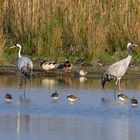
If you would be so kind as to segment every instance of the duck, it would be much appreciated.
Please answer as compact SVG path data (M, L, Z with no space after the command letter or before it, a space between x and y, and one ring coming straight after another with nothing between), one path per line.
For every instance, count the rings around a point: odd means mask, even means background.
M78 70L74 71L74 73L73 73L75 78L80 77L86 77L86 76L88 72L83 68L79 68L81 69L76 69Z
M50 70L55 69L56 65L56 61L48 61L44 60L40 65L43 70L48 70L46 71Z
M70 102L74 102L75 101L80 100L80 98L74 95L70 94L67 96L67 98Z
M57 66L57 70L64 70L64 63L60 64Z
M73 63L76 65L82 65L83 64L85 60L84 57L82 57L78 59Z
M97 66L102 67L104 66L104 62L101 60L97 60Z
M137 106L138 104L137 98L136 100L134 97L131 99L131 105L133 106Z
M92 64L88 62L83 62L85 63L81 64L82 68L85 69L90 70L88 71L93 70L93 65Z
M120 101L126 101L130 99L129 97L122 93L118 94L118 97Z
M5 95L5 101L10 102L12 99L12 95L8 93Z
M81 76L86 76L87 75L87 71L83 69L80 69L79 74Z
M58 99L59 95L57 91L55 91L55 92L51 94L51 97L56 100Z
M64 70L66 72L71 72L73 65L70 61L71 60L67 60L66 58L65 62L62 63L57 66L57 69L60 70Z
M73 65L70 61L71 60L66 60L64 63L64 71L67 72L71 72Z

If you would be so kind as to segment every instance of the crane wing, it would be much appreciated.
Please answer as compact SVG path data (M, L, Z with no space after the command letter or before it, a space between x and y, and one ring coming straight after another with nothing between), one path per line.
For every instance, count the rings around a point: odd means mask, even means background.
M22 57L18 59L18 67L20 71L22 67L29 67L32 71L33 67L33 64L31 60L27 57Z
M109 75L110 75L114 76L118 78L122 76L123 76L126 71L128 67L128 64L126 63L126 59L124 59L120 61L113 64L107 69L106 73Z

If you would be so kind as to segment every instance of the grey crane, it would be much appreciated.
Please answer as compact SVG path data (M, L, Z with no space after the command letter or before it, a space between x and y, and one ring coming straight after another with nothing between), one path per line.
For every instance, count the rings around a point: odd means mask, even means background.
M17 65L20 72L26 77L30 77L32 75L33 67L33 62L27 57L25 57L21 56L21 48L22 48L20 44L17 44L9 48L13 48L18 47L19 48L18 55L18 61Z
M104 88L105 84L107 81L109 82L114 79L116 79L116 86L118 83L119 89L120 90L121 90L120 83L120 81L122 77L125 73L126 72L131 60L132 56L132 47L137 46L139 45L134 44L131 42L130 41L127 45L128 52L128 56L126 58L119 61L111 65L105 72L102 77L101 83L103 88Z

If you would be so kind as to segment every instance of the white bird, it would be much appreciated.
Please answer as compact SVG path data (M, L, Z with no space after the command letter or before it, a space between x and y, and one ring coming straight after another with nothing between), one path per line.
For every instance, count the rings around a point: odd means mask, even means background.
M124 59L117 62L113 64L108 68L104 74L103 74L101 83L103 88L104 88L106 82L109 81L109 82L114 79L118 79L116 81L116 85L119 84L119 90L121 90L120 83L120 81L122 77L125 73L126 72L131 60L132 56L132 47L137 46L139 45L134 44L131 42L127 44L128 54L128 56Z
M18 47L19 48L18 55L18 63L17 63L19 71L26 77L28 77L32 75L33 67L33 62L27 57L25 57L21 56L21 45L19 44L17 44L9 48L13 48Z
M82 76L86 76L87 75L87 71L83 69L82 68L79 72L79 75Z
M54 61L49 61L51 62L44 60L40 65L42 68L43 69L48 71L49 70L55 69L56 65L56 62Z

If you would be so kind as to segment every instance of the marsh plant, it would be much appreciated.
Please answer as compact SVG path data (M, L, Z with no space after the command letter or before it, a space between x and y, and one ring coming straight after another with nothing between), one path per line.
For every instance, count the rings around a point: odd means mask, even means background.
M97 0L1 0L0 3L0 55L7 54L7 49L9 46L18 42L23 46L23 53L32 56L39 57L52 58L58 60L61 58L78 57L84 56L88 61L94 62L97 58L102 59L106 61L112 60L112 56L117 56L114 59L122 57L122 52L126 50L126 46L127 42L131 40L137 43L140 39L140 4L139 0ZM138 52L136 51L135 59L139 60L140 57Z

